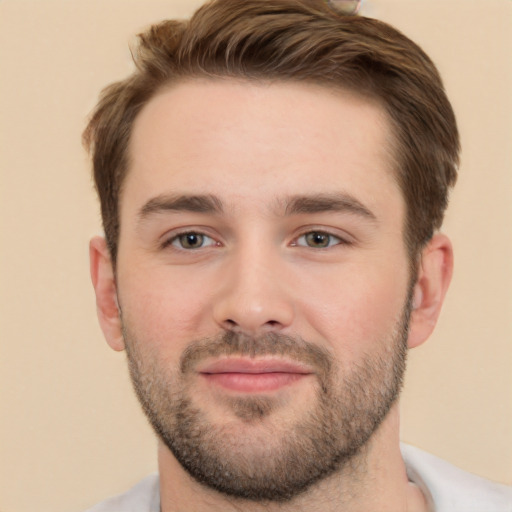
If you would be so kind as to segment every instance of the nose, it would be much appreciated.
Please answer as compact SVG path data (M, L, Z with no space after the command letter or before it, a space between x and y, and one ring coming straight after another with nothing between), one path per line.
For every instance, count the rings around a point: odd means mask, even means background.
M215 322L223 329L252 335L273 331L280 331L290 326L295 318L294 305L286 276L286 272L280 262L261 251L256 255L254 251L249 255L241 254L227 262L222 277L222 282L216 295L213 307L213 314Z

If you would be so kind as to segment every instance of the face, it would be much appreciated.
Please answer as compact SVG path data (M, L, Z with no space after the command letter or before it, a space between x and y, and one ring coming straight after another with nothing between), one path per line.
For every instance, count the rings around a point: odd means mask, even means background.
M344 465L361 450L385 416L398 394L404 366L409 310L409 267L403 237L405 204L393 176L388 151L390 129L379 106L346 93L302 84L282 83L266 84L217 80L188 82L176 85L152 99L135 121L130 150L131 161L120 204L121 226L117 264L117 294L133 382L143 406L158 434L186 470L197 480L224 493L251 499L287 500Z

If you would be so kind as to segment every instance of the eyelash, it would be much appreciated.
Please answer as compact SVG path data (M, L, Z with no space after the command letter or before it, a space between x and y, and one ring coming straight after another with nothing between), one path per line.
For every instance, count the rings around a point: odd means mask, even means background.
M201 249L207 247L215 246L219 246L221 244L215 241L212 237L198 230L196 231L191 230L176 234L170 238L164 241L161 248L166 248L170 246L174 246L177 250L190 251ZM203 243L198 247L183 247L181 241L188 236L192 236L201 237L203 242L207 239L211 240L214 243L209 243L206 247Z
M290 246L295 247L302 247L317 250L324 250L341 245L348 246L352 244L349 240L333 234L327 231L320 229L311 229L295 237ZM163 242L162 247L164 249L173 246L176 250L183 251L193 251L210 247L220 246L223 245L212 237L199 230L190 230L178 233ZM320 237L327 237L327 244L324 246L319 246L315 247L308 244L307 239L308 235ZM184 247L183 242L187 236L202 237L201 245L197 247ZM208 239L210 242L204 245Z
M297 237L291 245L297 247L304 247L318 250L321 249L328 249L338 245L349 245L349 242L345 239L323 230L310 230ZM323 246L315 247L308 245L307 241L303 244L298 242L302 239L307 240L307 239L308 235L313 235L319 237L327 237L327 245ZM330 243L334 241L336 243Z

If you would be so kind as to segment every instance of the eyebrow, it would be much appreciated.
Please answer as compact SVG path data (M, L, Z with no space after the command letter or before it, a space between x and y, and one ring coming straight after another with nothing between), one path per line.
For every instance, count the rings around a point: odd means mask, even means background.
M297 196L293 196L286 201L285 215L331 212L346 212L363 217L375 222L377 218L373 212L353 196L342 193L337 193L333 194L324 194Z
M292 196L277 202L284 205L284 216L300 214L310 214L328 212L345 212L363 217L375 222L377 218L374 213L353 196L344 193L301 195ZM162 194L147 201L139 211L138 218L142 221L153 215L170 211L178 212L182 211L198 213L209 213L222 214L224 210L221 200L213 195L184 195Z
M216 197L212 195L160 195L147 201L139 211L138 216L140 220L144 220L152 215L169 211L183 211L201 213L222 213L223 209L221 201Z

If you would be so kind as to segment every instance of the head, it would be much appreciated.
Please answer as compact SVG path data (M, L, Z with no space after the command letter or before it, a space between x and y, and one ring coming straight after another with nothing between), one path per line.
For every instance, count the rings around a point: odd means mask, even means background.
M139 36L139 44L133 52L136 70L131 77L106 87L84 134L85 145L92 153L95 184L100 199L103 224L112 259L116 261L120 227L119 204L125 178L129 168L128 150L134 122L142 109L160 90L190 78L225 77L251 80L292 81L322 85L327 88L351 91L378 102L386 112L393 132L389 142L395 175L405 200L407 209L404 234L413 270L420 250L441 225L448 200L449 188L455 184L458 163L459 141L455 117L434 64L418 45L387 24L368 18L341 15L322 0L301 0L251 1L221 0L208 3L186 21L169 20L153 26Z
M84 136L91 147L107 242L91 242L91 266L101 325L112 348L127 351L132 380L144 410L165 447L196 480L224 494L252 500L291 500L318 482L351 467L375 438L397 399L402 382L407 348L421 343L432 331L451 275L451 250L446 238L434 231L440 226L457 162L457 134L452 112L433 64L414 43L379 21L339 15L321 1L217 1L204 6L187 22L163 22L140 36L135 75L106 89Z

